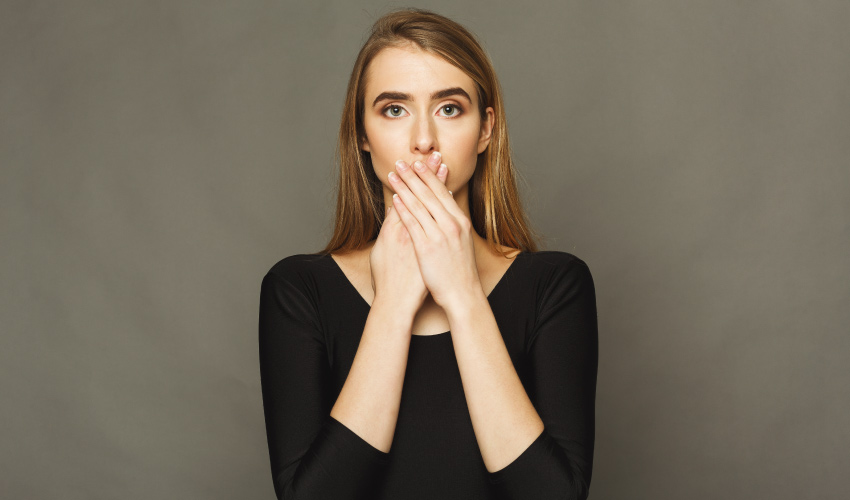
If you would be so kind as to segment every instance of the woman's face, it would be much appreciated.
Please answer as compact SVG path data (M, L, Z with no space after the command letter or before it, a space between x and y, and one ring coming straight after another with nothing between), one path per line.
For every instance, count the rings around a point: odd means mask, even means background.
M456 200L467 197L466 186L475 169L477 157L488 146L494 119L493 108L487 107L485 120L481 119L477 103L478 97L474 81L462 71L439 57L422 50L415 46L408 48L387 48L380 51L367 68L363 121L366 137L361 149L370 152L375 173L384 185L385 201L394 192L387 178L389 172L395 170L395 161L402 160L411 165L418 160L425 161L432 152L439 151L443 161L448 167L447 188L453 191Z

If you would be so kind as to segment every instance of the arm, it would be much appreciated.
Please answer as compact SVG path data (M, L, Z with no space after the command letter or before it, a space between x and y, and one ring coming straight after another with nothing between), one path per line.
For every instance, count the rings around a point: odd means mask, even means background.
M595 397L598 351L597 323L594 284L588 268L583 261L563 253L552 253L541 257L554 265L544 289L535 326L527 342L529 377L525 388L519 380L488 304L473 299L465 310L461 308L450 317L456 354L477 440L492 481L507 499L587 498L591 474L594 439Z
M402 334L405 326L392 319L387 310L379 305L370 313L354 363L333 410L329 414L330 370L327 351L316 308L299 283L298 274L284 265L276 272L270 271L262 280L259 319L259 353L263 403L274 488L278 499L354 499L371 490L387 462L399 405L409 339Z

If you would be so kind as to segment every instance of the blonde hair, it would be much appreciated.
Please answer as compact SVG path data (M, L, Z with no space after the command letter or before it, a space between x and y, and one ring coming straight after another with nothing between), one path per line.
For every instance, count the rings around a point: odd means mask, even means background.
M377 236L385 215L382 184L374 172L370 154L361 149L365 136L363 121L366 77L368 65L380 51L388 47L402 47L411 44L440 57L463 71L475 82L482 119L486 118L486 107L492 107L496 116L488 148L478 156L475 171L469 182L469 214L475 231L484 238L495 252L503 255L500 244L532 253L537 251L537 245L518 195L515 172L509 145L506 118L500 86L490 60L475 37L461 25L445 17L424 9L408 8L389 12L377 20L372 27L370 35L359 52L350 76L342 115L336 154L339 167L335 221L332 237L320 254L358 250L364 247Z

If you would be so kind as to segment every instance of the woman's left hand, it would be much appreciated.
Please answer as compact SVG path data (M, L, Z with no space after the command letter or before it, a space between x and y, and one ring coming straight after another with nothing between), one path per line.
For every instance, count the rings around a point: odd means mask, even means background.
M460 208L447 188L423 162L418 161L411 167L401 160L396 163L396 175L390 174L390 182L396 193L393 203L412 240L423 280L436 304L444 308L461 303L478 293L483 293L478 273L472 234L473 228L470 220Z

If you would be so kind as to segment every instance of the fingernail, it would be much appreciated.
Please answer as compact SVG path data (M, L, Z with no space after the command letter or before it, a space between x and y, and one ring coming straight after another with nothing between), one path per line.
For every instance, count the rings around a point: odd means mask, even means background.
M403 171L407 170L408 166L406 164L403 160L398 160L395 165L399 171Z
M441 157L441 153L434 151L429 157L427 161L431 166L435 166L440 164Z
M425 164L420 161L416 161L413 166L417 171L421 171L420 172L425 170Z
M438 170L437 175L443 175L445 174L447 170L447 166L445 164L441 164L440 168Z

